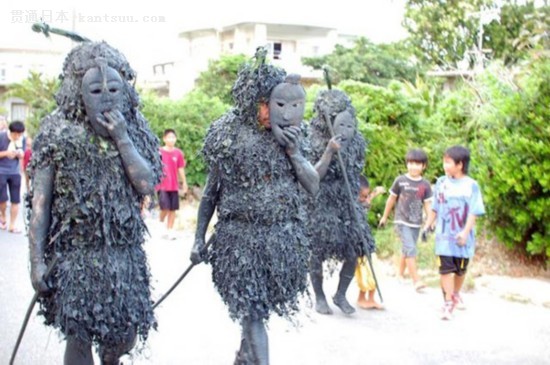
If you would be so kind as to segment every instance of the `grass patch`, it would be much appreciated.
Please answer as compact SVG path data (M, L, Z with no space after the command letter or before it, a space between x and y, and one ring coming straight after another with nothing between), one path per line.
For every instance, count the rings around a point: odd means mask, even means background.
M532 302L530 298L527 298L519 294L515 293L507 293L500 296L502 297L502 298L509 301L524 304L531 304Z

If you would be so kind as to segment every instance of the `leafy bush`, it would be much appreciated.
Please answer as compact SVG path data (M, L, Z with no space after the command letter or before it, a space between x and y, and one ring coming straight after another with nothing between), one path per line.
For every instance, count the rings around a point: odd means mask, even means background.
M26 121L22 121L26 124L26 131L28 135L33 136L37 133L39 126L41 120L55 109L56 105L54 95L58 90L60 83L57 78L50 78L44 77L41 73L30 71L28 77L19 83L9 85L5 98L10 97L16 97L22 99L29 107L29 115Z
M453 92L449 92L444 94L435 111L432 115L421 121L417 136L421 146L428 155L428 168L424 175L426 179L433 182L444 173L441 161L445 150L451 146L458 144L468 146L471 139L469 130L467 126L471 118L470 114L474 104L474 98L472 90L463 85Z
M189 185L204 185L206 174L206 168L199 154L203 144L203 139L210 124L228 110L228 106L216 98L211 98L200 92L193 92L186 95L183 99L175 101L163 98L159 98L152 94L146 94L142 95L143 105L142 112L161 141L164 130L170 128L175 130L178 138L176 145L184 152L187 164L186 169L186 177Z
M550 110L550 60L545 57L531 64L515 82L509 79L507 70L499 73L490 70L476 86L480 95L487 95L481 104L475 124L479 127L479 134L474 145L482 163L477 166L477 178L482 188L487 209L487 224L500 240L509 246L518 246L525 249L532 254L540 254L550 258L550 233L548 229L550 217Z
M357 111L357 116L359 121L381 125L395 126L412 131L418 128L418 120L419 110L421 106L417 101L407 97L401 88L402 84L397 82L393 82L387 87L382 87L354 81L344 81L338 84L338 88L347 93L350 97Z
M306 89L306 101L305 106L304 119L306 122L310 121L313 117L313 109L315 100L319 92L326 89L326 87L317 84L313 84L315 85L312 85Z
M233 98L231 93L232 87L235 82L239 70L243 63L247 60L246 56L242 54L236 55L225 55L216 60L209 61L208 69L200 74L197 80L196 90L202 92L212 98L217 97L223 102L227 104L233 104Z
M395 178L404 171L404 157L408 149L417 145L419 141L416 137L420 123L418 117L421 104L405 95L399 83L393 83L388 87L381 87L353 81L345 81L338 84L339 88L348 93L357 112L358 128L365 138L369 142L366 161L365 173L369 178L371 185L382 185L389 188Z

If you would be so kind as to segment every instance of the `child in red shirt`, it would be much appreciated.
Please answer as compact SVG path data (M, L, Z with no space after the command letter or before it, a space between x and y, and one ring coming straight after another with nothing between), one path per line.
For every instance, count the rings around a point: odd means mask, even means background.
M164 178L157 187L160 210L160 221L163 222L167 217L167 230L163 237L172 240L177 239L173 230L177 210L179 210L179 197L178 192L181 179L182 191L185 195L188 189L185 173L185 161L183 152L175 146L177 138L176 133L173 129L165 129L163 137L164 146L160 149L163 165Z

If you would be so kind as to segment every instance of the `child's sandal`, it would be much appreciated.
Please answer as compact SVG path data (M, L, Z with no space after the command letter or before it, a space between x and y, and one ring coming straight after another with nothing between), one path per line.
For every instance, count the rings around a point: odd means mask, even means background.
M416 291L418 292L422 292L423 289L426 288L426 284L422 283L424 282L418 281L414 286Z

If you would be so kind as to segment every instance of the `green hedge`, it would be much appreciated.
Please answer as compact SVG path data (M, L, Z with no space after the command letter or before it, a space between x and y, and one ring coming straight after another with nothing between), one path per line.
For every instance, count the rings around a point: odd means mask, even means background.
M187 164L186 169L186 177L189 185L204 185L206 174L206 168L199 154L205 134L211 122L220 117L230 107L216 98L211 98L200 92L193 92L186 95L183 99L175 101L165 98L160 98L150 94L142 95L142 112L150 123L151 127L161 141L164 129L173 128L177 134L177 147L184 152Z

